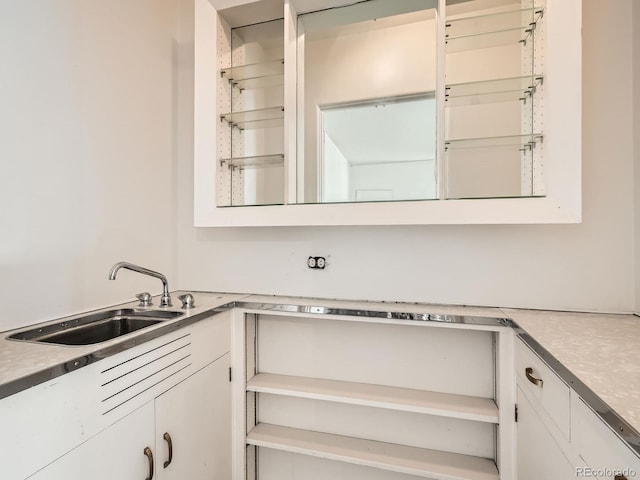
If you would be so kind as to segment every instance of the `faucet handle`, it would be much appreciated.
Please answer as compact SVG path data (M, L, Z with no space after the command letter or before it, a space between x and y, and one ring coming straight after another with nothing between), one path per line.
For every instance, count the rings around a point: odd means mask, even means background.
M182 308L185 309L193 308L195 307L194 298L192 294L188 293L178 296L178 297L182 302Z
M143 292L136 295L139 301L139 305L137 306L143 307L147 307L152 305L152 298L151 294L147 292Z

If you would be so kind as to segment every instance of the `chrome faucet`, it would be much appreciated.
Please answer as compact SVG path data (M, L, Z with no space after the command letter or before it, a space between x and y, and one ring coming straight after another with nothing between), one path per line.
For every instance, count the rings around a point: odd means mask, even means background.
M168 282L166 276L158 272L133 264L126 262L119 262L112 267L109 273L109 280L115 280L117 272L122 268L130 270L157 278L161 280L163 284L163 291L160 302L160 307L171 307L172 305L171 299L168 288Z

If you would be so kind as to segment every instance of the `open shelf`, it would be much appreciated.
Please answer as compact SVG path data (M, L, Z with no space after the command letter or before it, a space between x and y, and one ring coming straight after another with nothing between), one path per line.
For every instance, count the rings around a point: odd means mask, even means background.
M471 82L452 84L446 85L446 105L447 107L522 100L527 101L543 81L543 75L526 76Z
M284 59L277 59L270 61L225 68L220 71L221 75L230 81L237 83L258 77L275 76L284 75Z
M464 149L491 148L504 147L511 147L521 149L530 149L543 140L543 134L529 134L493 137L457 139L450 139L445 141L445 150Z
M234 167L243 169L248 168L262 168L276 166L282 166L284 162L284 154L275 154L273 155L265 155L255 156L239 157L220 159L220 165L222 166L226 165L229 167Z
M247 384L247 391L273 394L383 408L492 423L498 424L498 408L492 399L385 386L313 378L261 373L253 377Z
M425 477L434 480L500 480L494 460L483 458L374 441L261 423L255 426L247 436L247 443L252 445L360 465L378 468L390 471Z
M220 116L221 120L227 122L231 125L242 129L269 128L283 125L284 113L284 107L280 106L254 110L224 113Z

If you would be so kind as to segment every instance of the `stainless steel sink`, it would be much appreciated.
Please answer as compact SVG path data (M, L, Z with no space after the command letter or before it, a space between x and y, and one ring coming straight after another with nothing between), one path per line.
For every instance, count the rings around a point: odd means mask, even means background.
M67 345L88 345L103 342L156 324L165 320L174 319L184 315L184 312L164 310L144 310L128 308L98 312L57 323L20 332L10 335L8 339Z

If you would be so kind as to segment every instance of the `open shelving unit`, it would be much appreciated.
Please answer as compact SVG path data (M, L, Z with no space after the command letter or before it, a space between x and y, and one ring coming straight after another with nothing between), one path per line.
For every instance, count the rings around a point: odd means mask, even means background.
M350 317L331 318L310 314L258 314L244 313L243 323L246 370L241 397L246 405L243 435L247 479L274 478L272 452L279 451L292 456L289 474L294 478L307 478L305 472L318 460L337 463L357 466L343 477L355 480L367 478L371 468L387 471L390 479L405 479L405 475L436 480L499 480L498 451L501 438L508 439L508 427L499 408L496 358L503 326L471 326L463 328L433 327L430 322L396 323ZM361 354L376 351L376 357Z
M544 131L542 105L544 86L544 49L537 40L544 33L544 7L538 6L522 7L528 2L514 1L512 6L500 11L487 9L447 18L445 25L446 81L444 100L446 127L444 151L447 159L446 188L447 198L509 197L544 195L543 141ZM488 67L465 71L464 78L459 78L460 73L456 68L457 60L474 56L475 65L501 65L500 72ZM491 178L486 175L489 171L494 172Z
M284 61L283 57L284 41L283 23L282 19L235 27L231 27L220 17L218 49L219 80L218 97L218 132L217 206L271 205L284 203Z

